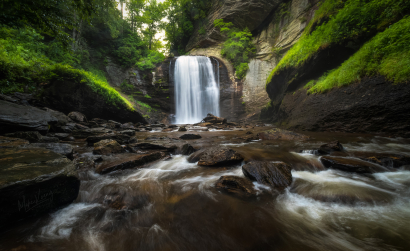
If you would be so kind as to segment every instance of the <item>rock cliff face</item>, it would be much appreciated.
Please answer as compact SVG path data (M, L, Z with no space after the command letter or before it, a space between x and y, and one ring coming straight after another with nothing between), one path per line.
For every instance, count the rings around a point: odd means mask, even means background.
M410 137L410 119L408 115L410 112L410 85L406 84L398 84L394 85L382 77L373 77L375 78L364 79L359 83L350 85L346 87L334 89L324 94L314 94L308 95L306 90L302 89L292 93L285 94L280 106L263 112L262 116L271 121L276 121L282 126L290 129L312 131L333 131L357 133L376 133L390 135L396 135L400 137Z
M317 6L318 0L294 0L290 1L280 0L275 1L227 1L215 4L208 17L209 22L206 25L207 33L202 36L196 32L192 37L187 49L190 49L190 55L203 55L216 58L225 65L228 71L229 80L221 81L221 107L223 107L222 115L228 118L231 116L234 120L245 119L258 119L261 110L270 100L265 88L266 82L269 74L289 48L298 41L305 27L313 16ZM241 28L248 27L253 31L254 37L254 43L257 49L256 57L251 60L245 80L241 81L235 79L233 66L220 54L222 43L224 38L217 30L213 28L213 21L220 18L233 22L236 26Z
M284 0L213 0L212 8L205 24L196 24L195 31L188 44L186 50L189 51L195 48L203 48L218 44L223 41L224 37L220 34L219 30L214 28L213 22L217 19L224 19L225 22L232 22L236 27L243 28L248 27L251 31L258 27L263 20L267 17L272 10L280 4ZM206 31L205 35L200 35L199 30L204 27Z
M104 71L107 73L107 79L110 85L120 90L125 94L134 99L149 105L152 108L147 108L136 103L136 107L144 114L148 115L147 120L153 123L168 123L169 121L168 117L171 112L171 95L169 77L170 64L173 59L169 58L156 66L156 68L150 71L142 71L135 67L123 69L110 59Z
M256 57L251 60L243 87L243 100L247 118L257 118L261 110L270 100L265 88L266 81L270 73L276 66L285 53L289 49L298 41L310 19L312 18L317 7L318 0L293 0L291 1L283 1L283 3L275 8L253 33L255 34L254 42L257 49Z

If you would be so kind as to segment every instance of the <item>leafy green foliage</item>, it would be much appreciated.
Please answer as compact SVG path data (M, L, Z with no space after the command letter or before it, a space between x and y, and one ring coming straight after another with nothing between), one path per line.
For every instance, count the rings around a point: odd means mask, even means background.
M252 41L252 35L248 28L242 30L235 28L231 22L227 23L224 22L223 19L218 19L214 21L215 27L220 28L221 32L227 35L228 39L224 43L222 49L221 54L229 60L234 65L236 72L237 77L240 79L244 78L249 67L248 65L251 56L255 53L256 49Z
M0 23L21 28L26 26L30 26L45 34L55 37L66 46L70 43L71 39L65 29L74 29L77 27L80 20L89 21L96 8L99 8L98 4L107 2L111 0L101 0L97 1L93 0L64 0L60 1L40 0L33 1L31 0L2 0L0 4Z
M350 40L368 36L383 30L391 24L395 22L410 10L410 1L404 0L347 0L343 1L331 0L326 0L320 7L299 41L294 45L271 73L266 83L271 82L273 75L277 74L282 70L288 67L297 67L303 64L318 51L334 44L345 43Z
M318 80L316 84L309 89L309 93L317 93L324 92L333 88L351 84L358 81L365 76L384 75L390 80L396 83L408 82L410 78L410 17L407 17L394 24L383 32L379 33L371 40L362 46L360 50L347 60L338 68L332 71Z
M202 26L198 33L203 34L207 32L203 26L209 11L212 6L212 1L206 0L167 0L166 2L168 5L167 13L167 17L169 21L165 26L165 31L166 37L168 41L168 48L171 52L175 51L179 53L177 54L184 55L185 53L185 48L194 30L194 22L197 21Z
M158 63L162 62L165 58L165 56L161 53L157 51L150 51L147 57L141 58L136 64L138 67L140 69L146 71L144 70L149 70L155 68L155 65Z
M120 62L123 67L130 67L132 66L142 58L147 51L146 46L146 44L140 37L137 33L128 33L126 36L119 40L118 44L120 44L118 48L115 52L117 59Z
M46 84L51 82L64 80L77 82L87 84L95 92L102 96L108 103L118 107L126 107L133 111L132 105L113 88L108 83L103 72L95 70L89 72L78 69L74 69L71 65L56 62L47 57L45 52L49 50L48 46L43 42L43 37L33 30L29 28L23 29L13 29L1 25L0 30L0 91L5 94L17 91L23 91L27 88L33 90L37 84Z

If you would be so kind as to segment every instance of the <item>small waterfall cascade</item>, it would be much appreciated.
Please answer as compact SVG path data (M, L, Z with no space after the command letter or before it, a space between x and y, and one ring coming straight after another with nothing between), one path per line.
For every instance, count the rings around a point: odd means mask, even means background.
M200 122L209 112L216 116L220 116L219 95L219 68L216 75L210 58L202 56L181 56L176 60L174 72L175 94L175 110L176 108L175 121L176 124L191 124Z

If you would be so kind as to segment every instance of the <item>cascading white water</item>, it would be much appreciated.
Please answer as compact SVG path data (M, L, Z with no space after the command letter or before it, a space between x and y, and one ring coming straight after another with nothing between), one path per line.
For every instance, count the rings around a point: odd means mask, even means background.
M174 72L175 90L175 103L176 105L175 124L191 124L200 122L209 112L216 116L220 116L219 105L219 76L217 76L218 80L216 80L211 59L203 56L182 56L177 59Z

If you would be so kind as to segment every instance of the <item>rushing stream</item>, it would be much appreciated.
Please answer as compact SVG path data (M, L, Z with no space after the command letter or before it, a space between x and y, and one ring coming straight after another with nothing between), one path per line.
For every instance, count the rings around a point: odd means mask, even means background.
M283 251L328 250L369 250L373 251L390 250L410 250L410 171L405 167L382 173L361 175L323 168L317 156L300 150L313 149L326 142L336 139L340 140L348 152L360 151L410 153L410 141L369 136L336 134L310 134L313 139L306 141L256 141L244 143L236 138L243 135L245 131L229 131L201 132L203 139L191 143L197 146L224 145L236 150L248 160L284 161L292 165L293 184L281 193L254 182L255 187L259 194L256 200L244 200L222 193L215 189L214 185L221 175L243 176L241 165L231 168L205 168L187 162L187 156L176 155L169 161L159 161L141 169L133 169L106 175L100 175L91 170L82 170L80 194L76 202L50 215L21 224L0 236L1 250L165 250L279 250ZM104 206L103 200L109 200L113 194L122 196L136 207L131 210L127 209L117 210ZM142 140L154 134L158 136L179 137L180 132L164 133L139 133L138 137Z
M220 117L219 98L219 87L218 80L219 76L214 72L212 63L210 58L202 56L181 56L176 61L174 73L175 91L175 105L176 115L175 113L176 124L192 124L200 122L209 113Z

